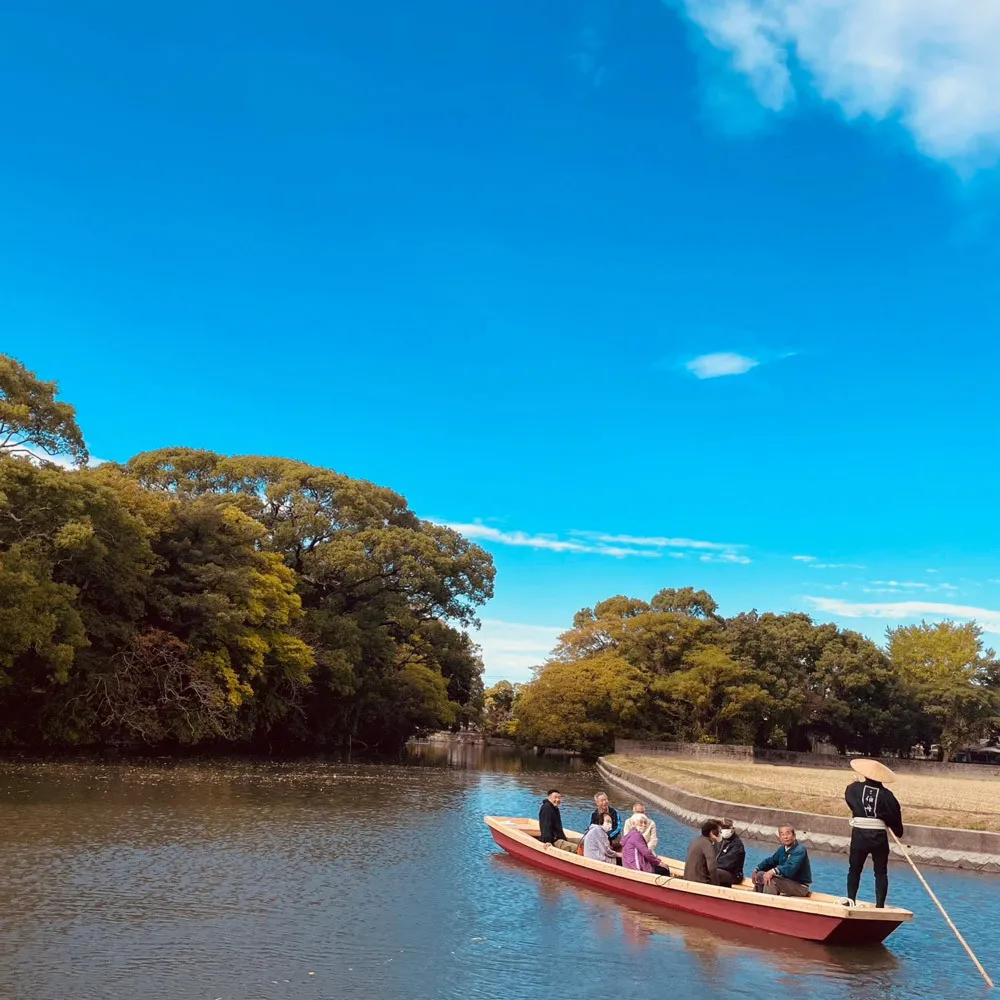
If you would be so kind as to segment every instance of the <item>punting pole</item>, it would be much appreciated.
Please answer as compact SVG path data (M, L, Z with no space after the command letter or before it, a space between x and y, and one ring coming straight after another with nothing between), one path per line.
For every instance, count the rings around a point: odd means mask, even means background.
M940 911L947 923L962 945L990 988L994 988L994 983L964 938L955 925L939 900L926 881L909 854L906 848L894 832L890 831L897 845L924 887Z

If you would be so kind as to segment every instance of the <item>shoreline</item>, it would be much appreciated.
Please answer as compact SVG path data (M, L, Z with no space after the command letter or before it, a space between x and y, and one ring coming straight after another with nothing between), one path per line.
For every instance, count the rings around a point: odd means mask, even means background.
M643 798L688 825L697 826L707 819L729 817L741 835L758 840L776 840L779 825L790 824L795 828L800 840L811 849L833 853L847 854L850 842L850 826L847 818L713 799L669 785L657 779L628 770L601 757L597 762L597 771L609 785ZM904 839L912 858L921 864L1000 874L1000 834L993 832L929 826L906 826ZM900 849L892 843L891 852L894 860L902 860Z

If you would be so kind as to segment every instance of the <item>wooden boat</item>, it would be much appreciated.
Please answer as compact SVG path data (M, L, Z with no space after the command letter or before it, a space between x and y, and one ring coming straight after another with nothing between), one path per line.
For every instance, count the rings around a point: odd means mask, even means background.
M911 911L895 907L876 908L872 903L859 902L854 908L843 905L840 897L814 892L807 898L781 897L755 892L749 880L731 888L689 882L682 878L684 862L660 856L660 865L670 870L670 877L630 870L583 857L540 843L538 822L525 818L485 816L485 822L498 846L523 862L604 890L649 903L759 930L832 945L866 946L880 943L900 925L912 919ZM581 835L567 830L567 836L576 840Z

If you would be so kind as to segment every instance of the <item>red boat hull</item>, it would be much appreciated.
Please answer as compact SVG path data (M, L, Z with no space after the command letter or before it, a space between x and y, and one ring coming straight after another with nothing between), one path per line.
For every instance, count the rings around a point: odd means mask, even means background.
M524 844L490 826L495 843L510 855L530 865L618 895L638 899L648 903L758 930L831 945L868 946L880 943L903 922L890 920L861 920L756 905L731 899L672 890L657 884L629 879L572 863L568 858L559 857L562 852L540 850Z

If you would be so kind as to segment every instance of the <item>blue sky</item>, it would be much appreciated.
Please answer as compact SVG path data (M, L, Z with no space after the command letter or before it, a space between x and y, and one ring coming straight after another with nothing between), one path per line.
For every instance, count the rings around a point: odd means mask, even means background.
M431 2L131 4L53 2L0 11L3 153L0 159L0 307L5 349L60 386L77 408L94 455L114 460L166 444L293 456L399 489L421 515L464 526L496 555L498 586L481 634L489 678L525 679L578 608L618 592L647 597L663 586L707 587L725 611L802 609L880 637L887 624L953 613L1000 631L996 400L1000 271L1000 14L991 5L877 0L599 0Z

